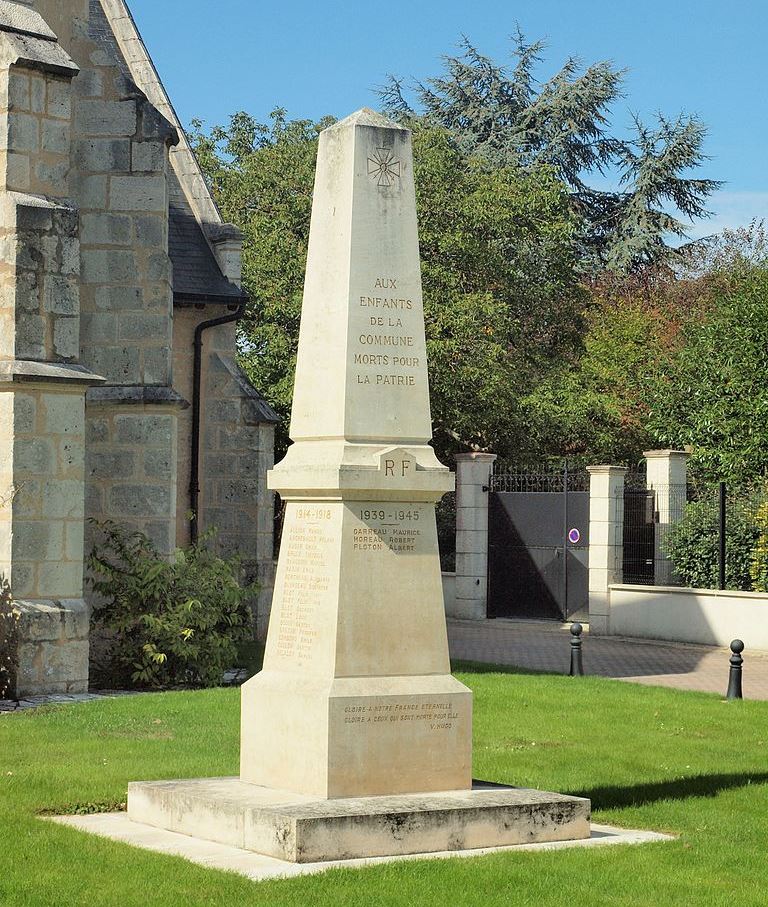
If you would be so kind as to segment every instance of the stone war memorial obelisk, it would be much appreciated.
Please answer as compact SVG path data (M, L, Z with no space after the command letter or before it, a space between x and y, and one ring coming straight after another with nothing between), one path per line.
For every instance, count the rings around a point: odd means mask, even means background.
M454 486L451 472L438 461L433 450L410 131L365 108L322 132L320 139L290 435L294 443L269 478L287 505L263 670L243 686L240 778L132 783L127 806L132 820L298 862L456 850L590 837L589 800L472 781L472 693L451 676L435 522L435 503Z

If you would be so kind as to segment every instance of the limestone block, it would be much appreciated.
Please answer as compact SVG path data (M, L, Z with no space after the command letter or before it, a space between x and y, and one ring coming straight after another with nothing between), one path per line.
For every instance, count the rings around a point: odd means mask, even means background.
M71 101L72 95L72 87L69 81L50 79L47 85L47 100L46 111L49 116L62 119L69 121L71 119L72 107Z
M19 112L11 112L8 116L7 146L3 146L14 152L38 153L40 149L40 135L39 120L30 114Z
M145 475L149 478L171 479L173 475L173 457L169 451L161 450L150 450L145 452L143 457L144 471Z
M23 71L17 71L8 74L8 109L11 111L24 111L29 112L31 109L30 81L29 74Z
M72 519L83 519L82 481L77 479L58 479L49 480L42 482L42 496L44 513L51 518Z
M129 282L136 279L136 261L133 252L126 250L112 250L84 249L82 253L82 278L85 283L106 283Z
M98 69L87 68L82 70L73 81L73 90L76 96L83 98L94 98L101 97L103 93L103 75Z
M133 219L135 232L135 241L138 246L150 248L165 247L167 242L167 218L163 215L135 215Z
M131 239L132 223L130 217L108 213L84 214L81 223L81 240L84 245L119 245L124 246L129 244Z
M75 118L77 130L80 134L96 136L131 136L136 132L137 124L136 102L132 100L125 100L115 101L82 99L77 106Z
M76 146L74 159L76 164L81 170L99 173L126 172L130 170L131 158L131 143L129 138L111 138L95 139L91 138L78 141Z
M14 520L13 529L13 559L36 561L61 559L64 555L64 526L61 522L50 520L25 522L20 520Z
M121 480L134 478L136 474L136 459L138 452L131 450L107 450L102 452L89 449L87 455L87 475L92 478Z
M446 792L434 795L396 796L325 801L257 788L232 778L129 784L128 815L134 821L246 849L294 863L458 850L546 841L589 838L590 801L551 793L476 782L471 790Z
M16 354L19 358L43 360L46 358L46 321L43 316L27 314L22 318L17 320L16 345Z
M103 376L111 383L119 385L126 384L134 385L140 383L141 376L140 365L140 351L134 348L110 346L86 347L82 350L81 361L95 372Z
M117 315L101 312L83 314L80 316L81 338L83 344L90 346L104 343L113 346L117 340Z
M163 172L165 167L166 153L166 147L164 142L132 142L131 169L135 172Z
M58 154L68 154L70 147L70 129L69 122L48 119L42 120L42 130L41 145L42 151Z
M142 414L132 415L120 414L115 417L116 441L123 443L138 444L166 448L170 445L174 434L175 417L170 415L148 415Z
M109 510L112 515L116 516L124 514L130 517L150 517L164 515L170 515L172 511L171 493L168 487L141 485L119 485L111 489L108 494Z
M9 190L25 192L30 189L31 172L30 167L30 160L28 155L8 152L7 157L7 185Z
M38 519L42 517L42 507L41 484L40 480L25 477L24 481L17 487L13 499L13 519ZM4 484L12 485L12 475Z
M144 293L141 287L103 287L96 290L96 307L101 310L126 311L142 311L144 307Z
M53 353L56 358L76 360L79 353L79 319L75 317L58 317L54 319L53 330Z
M48 274L44 279L43 310L48 313L59 315L67 315L71 316L79 314L79 293L77 285L71 277L55 274Z
M31 75L31 102L30 106L33 113L37 114L41 114L45 112L46 102L46 81L45 77L35 74Z
M65 541L64 556L67 561L83 563L84 558L84 527L82 522L78 521L72 522L68 520L65 524ZM87 635L87 625L86 631L83 635Z
M19 697L40 695L46 693L67 693L86 692L88 688L88 608L82 599L68 599L30 602L17 599L16 604L21 612L18 636L18 668L14 693Z
M466 530L462 531L460 536L457 534L457 555L460 553L479 553L487 555L488 545L488 535L487 530Z
M14 394L13 408L14 422L14 431L16 435L31 433L35 431L37 416L37 399L35 395L18 393Z
M20 476L32 476L36 475L45 476L51 473L55 463L55 450L53 444L49 439L42 438L18 439L15 445L15 457L18 464Z
M38 581L37 585L38 595L42 599L60 596L74 599L83 594L83 567L82 562L73 563L69 562L41 562L38 566Z
M468 576L462 575L457 573L455 583L456 595L457 599L465 599L478 600L484 598L487 593L487 578L473 574Z
M81 210L103 210L107 208L108 201L107 194L107 177L103 175L85 175L78 173L76 177L76 194Z
M110 209L117 211L165 211L167 204L167 187L165 175L155 176L113 176L110 180Z
M119 316L119 340L144 340L151 341L164 336L168 333L169 320L167 315L159 314L126 313Z

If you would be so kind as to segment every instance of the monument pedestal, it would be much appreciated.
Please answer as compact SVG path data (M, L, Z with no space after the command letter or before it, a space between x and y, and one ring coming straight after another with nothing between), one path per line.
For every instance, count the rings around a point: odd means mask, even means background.
M472 692L451 675L434 506L455 484L429 444L432 432L410 132L365 109L324 131L320 137L290 434L294 446L268 476L269 486L280 494L286 506L263 671L242 686L240 778L130 784L127 811L132 821L298 863L419 854L590 838L590 801L562 795L472 782Z
M466 850L511 845L588 839L590 835L590 800L553 793L475 782L471 789L436 793L335 799L322 799L262 787L231 778L176 781L130 783L128 817L133 821L263 854L296 864L385 856Z

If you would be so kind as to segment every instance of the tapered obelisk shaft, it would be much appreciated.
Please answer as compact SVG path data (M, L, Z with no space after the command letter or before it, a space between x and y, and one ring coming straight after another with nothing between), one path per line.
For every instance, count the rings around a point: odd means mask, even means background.
M270 484L288 502L263 671L243 687L241 778L261 785L325 797L344 797L469 788L471 780L471 693L450 675L434 509L435 502L453 486L452 475L437 461L430 445L431 425L410 132L370 110L362 110L323 132L320 140L291 426L292 448L270 475Z

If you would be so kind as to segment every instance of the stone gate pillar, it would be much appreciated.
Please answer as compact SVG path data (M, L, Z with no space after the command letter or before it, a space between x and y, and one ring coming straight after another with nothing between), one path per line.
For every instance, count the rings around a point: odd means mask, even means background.
M597 634L608 634L610 625L610 606L609 585L623 582L623 564L624 485L627 468L607 465L588 467L590 475L589 573L589 616L590 632Z
M490 478L497 455L485 453L465 453L456 455L456 604L453 617L478 620L486 618L488 589L487 573L488 563L488 515Z
M81 692L88 686L88 613L83 598L84 441L84 398L87 387L102 380L79 365L79 280L80 268L78 212L70 203L71 82L78 70L39 14L24 6L6 2L0 9L0 323L0 572L8 583L21 617L15 634L0 643L12 660L12 693L21 696L53 692Z
M656 585L670 585L676 580L672 563L665 552L664 542L669 529L683 517L686 501L687 465L688 452L677 450L651 450L643 452L647 462L647 488L654 491L656 519L654 549L654 579Z

